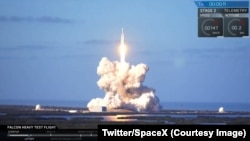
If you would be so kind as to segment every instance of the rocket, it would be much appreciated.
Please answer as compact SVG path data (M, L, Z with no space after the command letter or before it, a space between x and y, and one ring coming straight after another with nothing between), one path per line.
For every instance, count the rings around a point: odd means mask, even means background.
M124 36L123 29L122 27L121 40L121 45L124 45Z
M121 37L120 50L120 61L121 63L125 63L125 58L127 50L127 48L124 42L124 36L123 27L122 29Z

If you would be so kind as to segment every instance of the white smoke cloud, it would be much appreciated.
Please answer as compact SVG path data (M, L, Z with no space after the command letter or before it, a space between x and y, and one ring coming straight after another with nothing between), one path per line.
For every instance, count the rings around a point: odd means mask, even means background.
M105 57L100 60L97 70L97 74L101 77L97 83L98 86L106 92L104 98L96 98L91 100L87 105L90 111L98 106L106 106L108 110L115 109L127 109L132 110L138 112L155 112L160 110L161 108L158 97L155 94L155 90L151 88L144 86L143 83L146 74L149 69L146 64L139 64L135 66L130 64L126 62L122 62L114 61L112 62Z

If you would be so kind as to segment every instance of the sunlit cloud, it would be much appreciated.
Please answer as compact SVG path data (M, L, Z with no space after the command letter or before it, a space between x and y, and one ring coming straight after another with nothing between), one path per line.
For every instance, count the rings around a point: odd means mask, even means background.
M0 16L0 22L31 22L46 23L65 23L63 24L73 23L73 21L72 20L60 17L44 16L36 17L26 16L28 17L18 16Z

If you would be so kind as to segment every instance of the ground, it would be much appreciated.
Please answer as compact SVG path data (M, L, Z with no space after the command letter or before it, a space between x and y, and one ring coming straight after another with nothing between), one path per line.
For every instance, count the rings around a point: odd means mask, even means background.
M89 112L87 108L60 107L44 107L40 110L35 110L35 106L11 105L0 105L0 125L55 125L59 128L64 129L97 129L99 124L163 124L214 124L216 125L221 124L225 125L230 124L250 124L250 112L232 112L228 111L223 113L219 113L218 111L209 111L201 110L203 111L185 110L163 110L159 112L151 113L137 113L123 109L115 110L111 112L105 112L95 113ZM69 110L76 110L76 113L70 113Z

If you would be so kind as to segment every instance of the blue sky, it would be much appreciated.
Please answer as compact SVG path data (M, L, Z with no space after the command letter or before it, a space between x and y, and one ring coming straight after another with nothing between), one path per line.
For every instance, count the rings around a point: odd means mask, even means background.
M73 100L89 100L96 97L103 97L104 93L96 84L99 78L96 73L97 66L102 57L107 57L112 60L120 60L117 51L122 27L124 28L125 40L129 48L127 59L131 64L146 63L150 69L146 77L144 85L155 88L160 101L183 102L250 102L250 40L241 38L199 38L197 32L197 8L193 0L146 0L128 0L124 1L110 0L101 1L85 0L22 0L14 0L8 1L0 0L0 100L8 99Z

